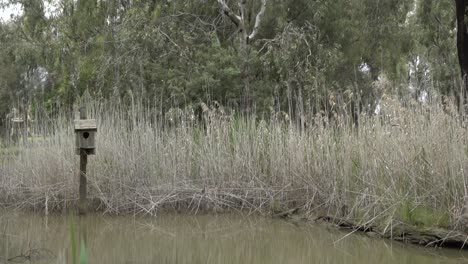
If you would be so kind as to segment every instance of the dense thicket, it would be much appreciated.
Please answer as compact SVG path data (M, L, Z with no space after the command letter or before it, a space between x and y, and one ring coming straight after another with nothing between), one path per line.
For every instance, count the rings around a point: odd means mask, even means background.
M453 0L341 0L335 1L313 0L268 0L255 39L239 42L240 28L227 14L220 3L225 3L235 15L241 14L247 31L255 30L256 17L261 11L263 0L200 0L184 1L132 0L110 1L88 0L3 0L4 5L18 4L23 11L11 20L0 23L0 112L2 119L12 107L23 108L40 103L49 111L55 107L69 108L86 90L95 98L124 98L134 96L146 98L148 105L157 106L164 112L173 107L188 107L201 102L218 101L224 105L241 108L248 84L248 99L258 113L283 110L294 115L338 108L346 112L358 110L372 112L379 99L388 94L397 95L402 99L422 100L452 93L459 85L459 73L456 50L456 19Z

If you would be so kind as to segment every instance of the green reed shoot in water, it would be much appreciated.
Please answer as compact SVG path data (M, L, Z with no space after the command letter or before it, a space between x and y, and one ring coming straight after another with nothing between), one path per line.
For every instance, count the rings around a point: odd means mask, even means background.
M77 248L75 238L75 230L72 211L70 211L69 221L70 231L70 236L72 255L72 262L73 264L77 264ZM81 240L81 246L80 250L79 263L82 264L86 264L87 262L85 244L83 240Z

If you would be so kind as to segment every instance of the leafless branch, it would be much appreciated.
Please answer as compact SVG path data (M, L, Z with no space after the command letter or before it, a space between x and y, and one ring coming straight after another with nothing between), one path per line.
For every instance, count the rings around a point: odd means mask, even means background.
M158 27L158 31L163 35L176 47L180 50L182 50L182 48L167 34L159 28Z
M237 15L236 16L228 6L224 0L217 0L220 5L223 12L226 16L230 18L230 19L236 26L237 27L240 25L241 21L241 17Z
M260 10L256 17L255 24L251 34L248 37L249 40L253 40L256 36L258 32L259 26L260 28L261 21L266 10L266 8L267 0L262 0L262 5Z

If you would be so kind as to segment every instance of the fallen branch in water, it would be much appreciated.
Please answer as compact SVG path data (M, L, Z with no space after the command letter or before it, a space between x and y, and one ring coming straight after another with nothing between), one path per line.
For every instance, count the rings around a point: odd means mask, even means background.
M46 259L44 258L51 259L55 257L55 256L52 251L51 251L47 249L30 249L26 251L17 256L8 258L7 262L19 263L23 263L32 261L36 261L40 259Z
M372 237L379 237L423 246L432 247L439 247L463 249L468 249L466 242L468 239L468 235L452 230L438 229L420 228L408 225L403 223L397 226L393 226L391 231L382 231L379 227L371 225L362 225L354 223L348 220L329 216L320 216L315 219L315 222L319 223L323 222L332 224L342 230L353 230L353 232L359 232L364 233Z

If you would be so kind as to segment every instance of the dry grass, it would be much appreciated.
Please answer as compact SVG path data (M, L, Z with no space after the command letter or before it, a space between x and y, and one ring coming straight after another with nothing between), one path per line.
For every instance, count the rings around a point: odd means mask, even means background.
M468 148L466 130L457 119L447 114L438 105L403 108L396 101L386 100L382 115L369 117L362 116L359 128L355 129L345 121L336 120L325 126L321 117L309 121L309 127L304 131L283 125L246 118L223 119L214 117L207 130L188 124L162 129L154 119L152 111L134 103L128 110L115 105L95 104L89 107L91 116L97 116L98 122L97 155L89 158L89 195L92 199L94 208L109 213L131 213L154 214L163 209L188 210L192 212L230 210L247 210L261 213L284 210L299 206L305 211L344 217L364 223L376 223L388 228L399 221L464 230L465 201L467 197ZM5 206L17 208L38 208L47 212L58 210L74 205L77 199L77 179L78 157L74 153L74 138L71 119L62 117L40 130L49 136L24 146L14 155L3 155L0 159L0 202Z

